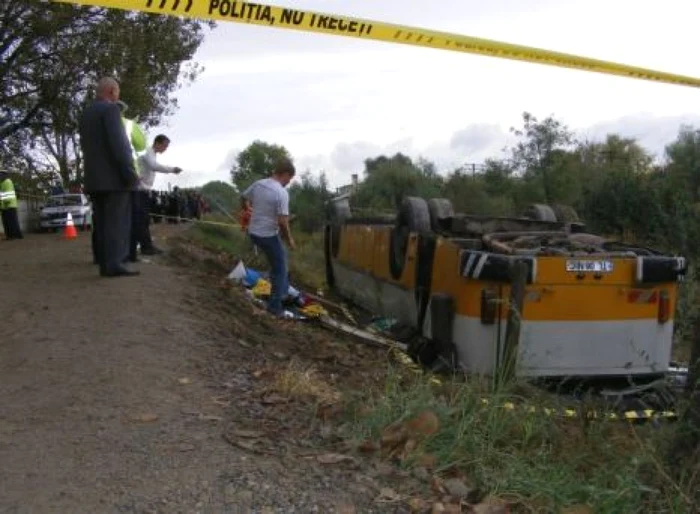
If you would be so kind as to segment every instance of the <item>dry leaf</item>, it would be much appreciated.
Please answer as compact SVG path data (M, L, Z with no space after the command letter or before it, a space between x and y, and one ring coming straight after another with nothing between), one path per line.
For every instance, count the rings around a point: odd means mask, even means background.
M381 488L379 495L374 501L377 503L392 503L401 501L401 496L397 492L390 488Z
M130 420L136 422L149 423L154 422L158 420L158 415L151 413L142 413L144 414L131 415Z
M231 431L231 435L238 437L245 438L251 438L251 439L263 437L265 434L259 431L249 430L240 430L236 429Z
M217 422L222 420L222 417L213 415L211 415L199 414L199 419L203 421L213 421Z
M446 510L444 505L439 502L435 502L437 503L434 503L431 509L431 514L443 514Z
M418 462L420 466L425 468L431 470L435 468L437 464L437 459L434 455L430 454L423 454L418 458Z
M411 498L407 503L408 506L413 514L418 513L423 513L428 507L426 502L420 498Z
M351 456L334 453L330 453L317 456L317 461L322 464L336 464L341 462L348 461L354 462L356 460Z
M473 492L471 488L462 480L458 478L452 478L445 480L442 484L449 494L456 499L465 499L471 496Z
M383 429L380 441L380 446L385 454L389 456L393 455L401 451L407 441L408 437L403 423L397 422L399 423L392 423Z
M229 400L223 399L227 397L224 396L219 396L221 397L213 397L211 402L217 405L225 407L229 406L231 402Z
M337 417L343 413L343 409L342 405L336 404L326 404L324 405L319 405L316 412L318 418L324 421L327 421Z
M575 505L568 507L564 508L561 512L561 514L594 514L593 509L586 505Z
M183 378L179 378L178 381L181 385L188 385L192 383L192 381L190 378L184 377Z
M338 507L336 513L337 514L356 514L357 511L354 505L350 504L343 504L339 506Z
M406 427L412 437L423 436L429 436L438 432L439 428L439 421L434 412L428 410L422 412L414 418L406 422Z
M442 485L442 484L441 480L437 477L433 476L430 484L432 489L434 493L441 495L445 493L446 492Z
M359 445L358 450L365 453L372 453L378 451L379 449L378 445L374 442L368 439L364 441Z
M289 399L281 396L277 394L274 393L267 396L262 399L262 403L268 405L275 404L288 403Z
M251 440L253 441L245 440L237 440L227 439L228 441L237 446L244 449L251 451L256 451L257 440Z
M509 514L510 510L506 500L490 496L486 498L479 504L472 507L472 514Z
M373 409L367 406L360 406L357 410L355 414L358 418L366 418L368 417L374 412Z
M404 457L408 455L408 454L416 449L418 445L417 441L413 439L408 439L405 444L402 452Z

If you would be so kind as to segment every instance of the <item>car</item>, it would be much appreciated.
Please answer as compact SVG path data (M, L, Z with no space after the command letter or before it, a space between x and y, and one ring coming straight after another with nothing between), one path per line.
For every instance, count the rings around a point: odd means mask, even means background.
M56 230L65 227L68 213L70 212L74 223L77 228L83 230L88 230L92 228L93 211L91 203L84 194L77 193L75 194L62 194L50 196L46 204L40 208L40 227L42 231Z

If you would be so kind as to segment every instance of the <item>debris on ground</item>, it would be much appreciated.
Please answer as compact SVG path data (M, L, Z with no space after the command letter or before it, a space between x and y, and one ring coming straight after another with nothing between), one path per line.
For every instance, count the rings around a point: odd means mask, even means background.
M271 284L269 280L269 274L260 272L252 268L247 267L240 259L229 274L227 278L235 283L239 283L245 287L251 299L259 306L264 306L271 293ZM288 319L299 320L306 320L310 318L317 318L328 314L327 310L317 301L310 296L290 285L286 297L282 302L285 308L284 317Z

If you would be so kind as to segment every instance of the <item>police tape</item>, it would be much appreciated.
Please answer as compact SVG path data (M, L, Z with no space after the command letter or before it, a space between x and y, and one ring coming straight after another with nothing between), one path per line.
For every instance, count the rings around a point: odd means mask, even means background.
M241 224L226 222L220 222L209 220L166 215L151 213L149 213L149 216L169 220L173 220L181 222L189 222L201 224L220 226L235 228L240 228ZM44 196L34 195L26 193L18 193L17 195L19 199L32 199L46 201L48 197Z
M153 213L149 213L149 216L163 219L168 220L172 220L180 222L189 222L197 224L202 224L220 226L236 228L240 228L240 224L236 224L228 222L217 222L215 221L196 218L189 218L176 216L157 214Z
M651 81L694 87L700 87L700 79L686 76L537 48L462 35L351 17L286 8L258 3L224 0L51 0L61 3L155 13L159 14L257 25L339 36L417 46L527 62Z
M677 412L666 410L661 411L650 409L629 410L620 412L609 411L605 412L562 407L556 408L530 405L506 401L498 405L505 410L525 412L529 414L568 419L577 419L584 418L590 420L625 421L647 421L672 420L677 419ZM415 363L407 354L393 348L390 352L398 362L405 366L408 370L415 374L426 375L426 371ZM431 374L428 379L431 384L439 386L443 385L443 381ZM484 406L488 406L495 402L487 398L481 398L480 403Z

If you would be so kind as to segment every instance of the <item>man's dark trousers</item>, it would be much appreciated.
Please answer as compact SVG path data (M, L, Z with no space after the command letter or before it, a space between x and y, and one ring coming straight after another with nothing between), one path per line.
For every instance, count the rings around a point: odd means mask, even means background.
M150 233L149 194L147 191L134 191L132 194L132 224L129 256L130 260L135 261L137 257L137 245L140 244L142 252L153 250L153 245Z
M23 239L23 237L19 222L18 213L16 208L9 208L1 211L2 223L6 239L10 240L13 239Z
M127 259L129 251L131 228L131 191L111 191L109 192L98 192L93 194L93 206L95 214L93 223L95 232L95 255L99 261L101 275L114 273L123 268L123 263Z
M92 218L91 235L91 244L93 259L93 264L99 264L100 260L99 255L99 245L97 241L97 224L96 205L94 196L91 195L90 200L93 206Z

